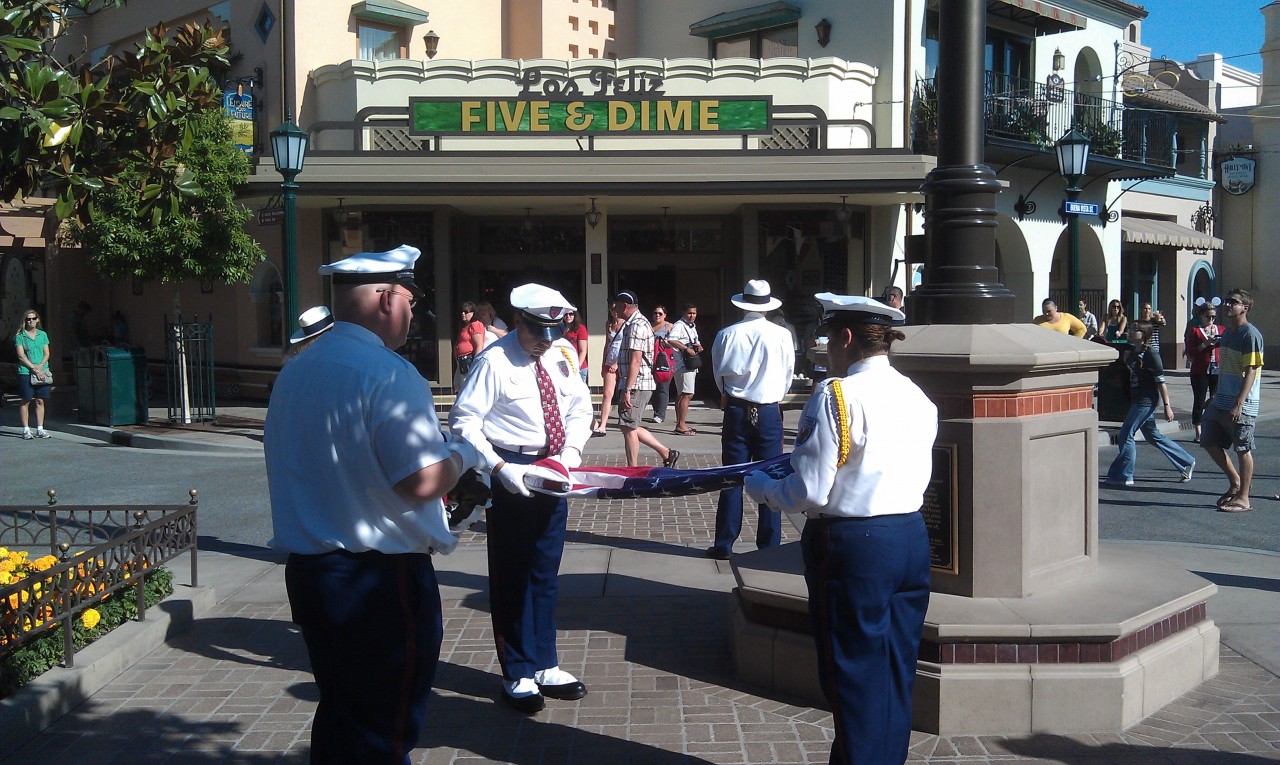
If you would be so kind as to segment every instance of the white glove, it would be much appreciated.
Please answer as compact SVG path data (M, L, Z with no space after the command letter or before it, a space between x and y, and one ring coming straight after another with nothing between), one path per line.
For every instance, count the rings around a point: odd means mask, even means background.
M566 447L556 458L566 469L571 470L578 467L582 464L582 459L580 450L572 447Z
M755 471L746 475L744 479L744 489L748 495L759 504L766 504L766 499L765 490L773 483L774 479L762 471Z
M480 452L471 444L455 434L450 434L447 439L447 448L452 452L460 457L463 463L461 471L463 473L470 469L477 468L484 463L484 459Z
M529 466L515 464L508 462L493 474L507 491L526 497L532 497L531 492L524 482L525 475L529 470Z

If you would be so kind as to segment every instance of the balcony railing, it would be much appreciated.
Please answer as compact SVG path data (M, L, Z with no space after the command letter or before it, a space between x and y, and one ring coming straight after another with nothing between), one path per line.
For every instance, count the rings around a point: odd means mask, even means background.
M984 127L986 136L1023 142L1049 148L1073 126L1091 139L1093 154L1166 167L1173 167L1177 123L1171 113L1129 108L1122 103L1067 89L1053 89L1043 83L987 71L984 82ZM919 80L912 110L912 145L917 153L936 154L937 127L939 118L936 87L933 80Z

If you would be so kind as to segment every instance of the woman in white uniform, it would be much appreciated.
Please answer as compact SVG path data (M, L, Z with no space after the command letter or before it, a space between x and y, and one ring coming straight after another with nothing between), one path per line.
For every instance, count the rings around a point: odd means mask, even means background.
M888 352L893 341L905 338L893 325L902 323L905 314L872 298L821 293L815 296L824 306L830 377L818 385L802 414L791 462L794 473L778 481L760 472L746 476L745 490L760 503L782 511L807 515L802 540L812 626L818 654L820 681L833 712L835 733L830 763L900 763L906 760L911 726L911 697L921 632L929 598L930 564L928 536L919 511L932 471L932 447L937 431L937 409L913 382L889 366Z

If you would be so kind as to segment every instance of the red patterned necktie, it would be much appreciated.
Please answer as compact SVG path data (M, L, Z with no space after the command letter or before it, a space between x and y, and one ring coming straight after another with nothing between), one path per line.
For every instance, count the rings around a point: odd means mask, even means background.
M539 360L535 359L535 371L546 429L548 434L548 454L553 456L559 454L564 449L565 437L564 425L561 418L554 387L550 376Z

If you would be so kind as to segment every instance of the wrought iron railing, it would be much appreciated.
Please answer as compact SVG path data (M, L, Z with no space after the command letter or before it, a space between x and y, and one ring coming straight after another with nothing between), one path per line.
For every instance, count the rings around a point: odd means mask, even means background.
M59 626L64 630L64 667L74 666L74 624L84 611L129 586L136 585L137 621L145 620L146 610L144 580L148 572L189 551L191 584L197 587L197 493L193 488L187 505L105 506L57 506L56 492L50 489L48 506L0 506L0 546L49 551L59 562L0 588L0 657Z
M214 384L214 336L212 319L201 323L197 316L194 321L183 323L180 315L176 323L169 322L165 316L166 351L165 356L168 395L167 416L170 421L187 424L195 422L212 422L216 417L216 392Z
M1112 157L1164 167L1173 167L1177 122L1171 114L1146 108L1133 110L1118 102L1081 92L987 71L984 82L984 130L988 137L1001 138L1050 147L1073 127L1091 138L1093 155ZM917 84L912 110L913 151L935 155L938 121L936 89L933 80L921 80Z

